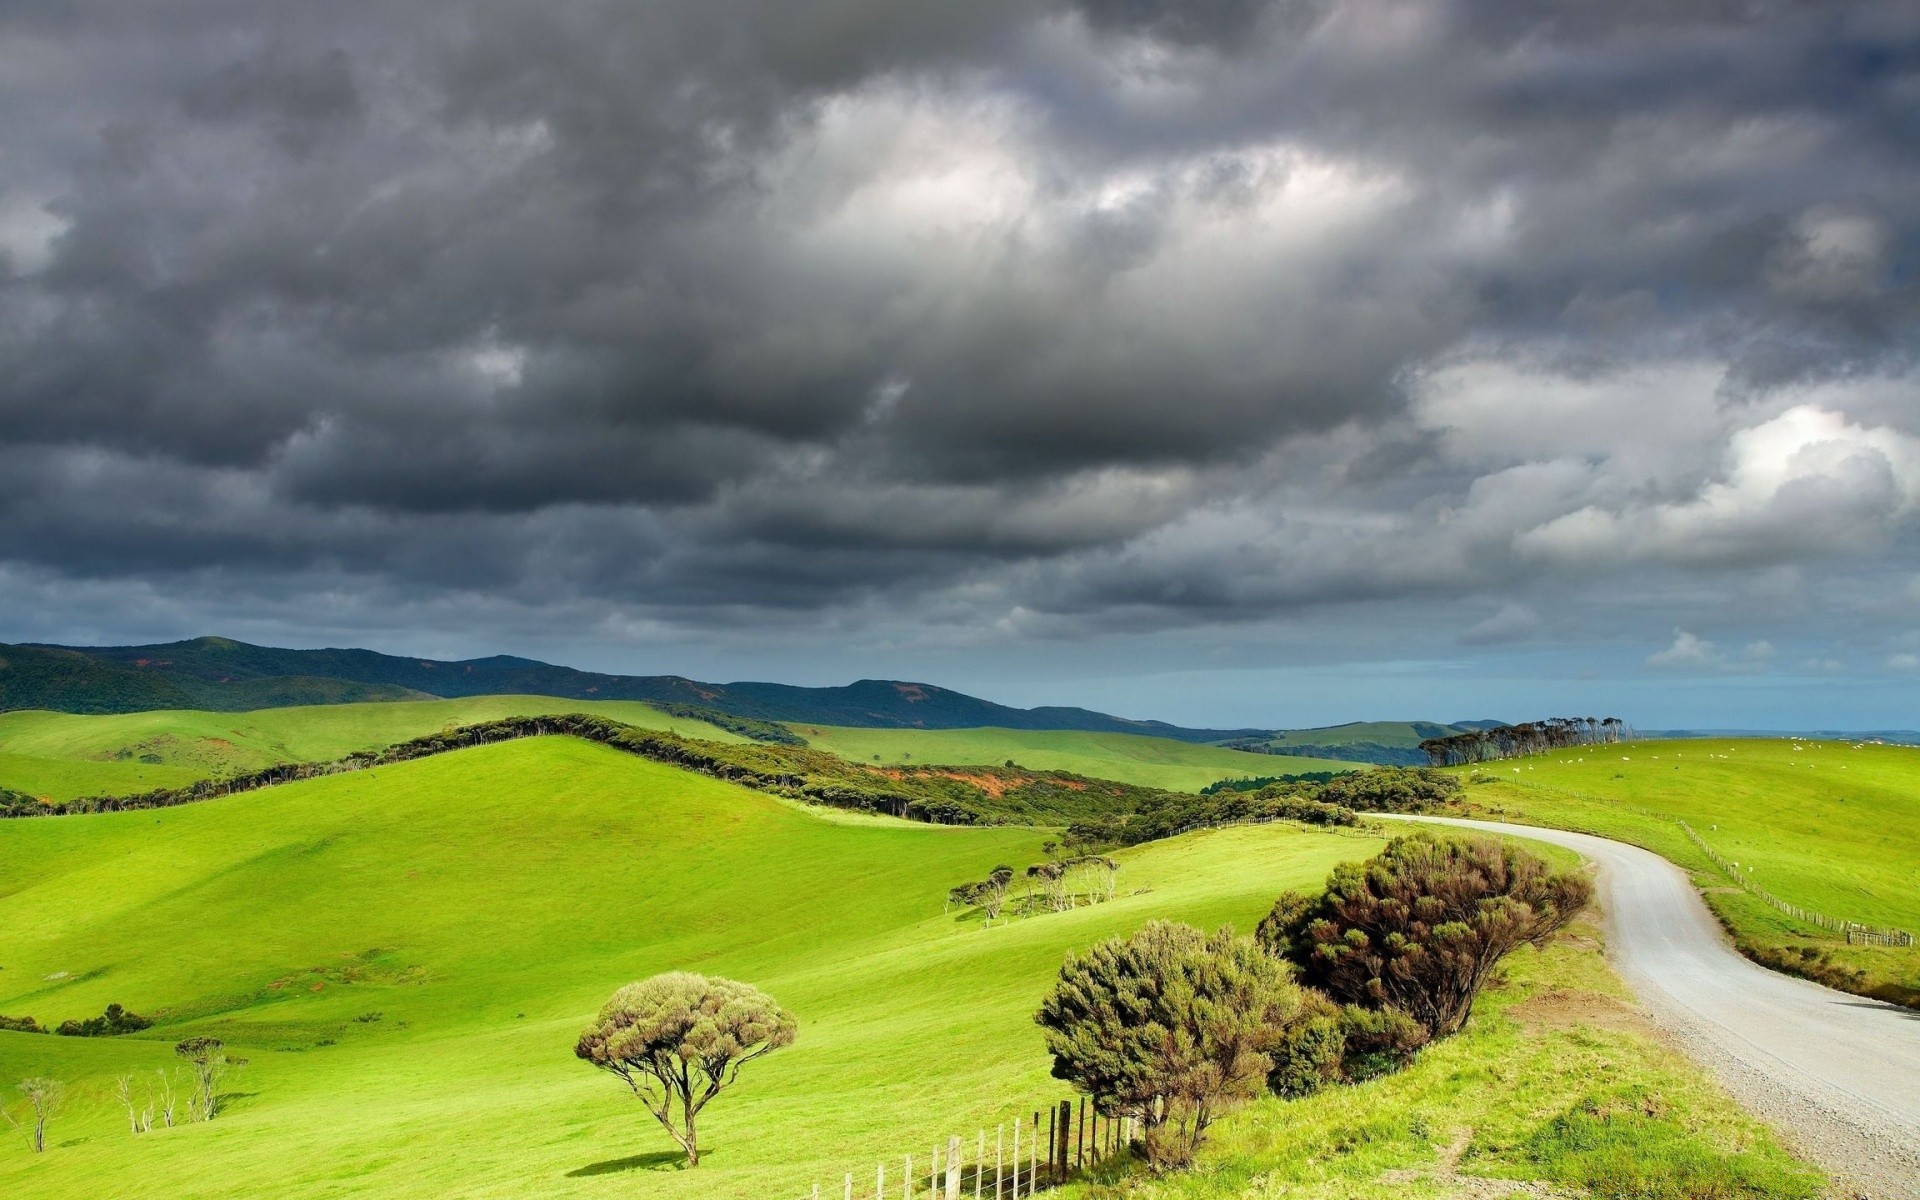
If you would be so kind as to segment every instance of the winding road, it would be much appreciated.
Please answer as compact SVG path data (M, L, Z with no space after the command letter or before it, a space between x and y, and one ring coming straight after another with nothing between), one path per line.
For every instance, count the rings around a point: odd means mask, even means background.
M1420 817L1410 819L1538 840L1574 850L1599 866L1598 894L1609 928L1608 957L1659 1025L1678 1038L1688 1053L1709 1066L1746 1107L1785 1132L1801 1151L1849 1185L1853 1193L1879 1200L1920 1200L1920 1012L1854 996L1764 969L1736 953L1684 872L1651 851L1592 835L1530 826L1452 818Z

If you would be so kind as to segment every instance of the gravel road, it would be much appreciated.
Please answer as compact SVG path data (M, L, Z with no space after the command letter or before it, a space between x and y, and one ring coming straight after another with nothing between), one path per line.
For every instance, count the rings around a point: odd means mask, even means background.
M1833 1173L1848 1195L1884 1200L1920 1200L1920 1012L1850 995L1762 968L1737 954L1683 871L1650 851L1597 836L1521 825L1448 818L1414 819L1545 841L1574 850L1599 866L1598 895L1608 923L1608 957L1660 1026L1675 1036L1690 1055L1708 1065L1748 1110L1782 1130L1798 1150Z

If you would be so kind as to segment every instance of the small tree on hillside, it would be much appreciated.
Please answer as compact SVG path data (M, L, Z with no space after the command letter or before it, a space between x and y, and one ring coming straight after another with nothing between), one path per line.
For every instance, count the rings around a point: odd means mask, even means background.
M1105 941L1083 954L1068 954L1055 987L1036 1016L1054 1058L1052 1073L1090 1095L1101 1114L1135 1117L1142 1125L1147 1156L1157 1170L1189 1161L1223 1104L1259 1093L1273 1064L1271 1054L1308 1010L1303 990L1292 983L1284 966L1227 928L1210 938L1189 925L1153 921L1130 938Z
M1014 873L1013 867L1002 865L994 868L984 880L961 885L949 890L948 904L982 908L989 922L998 918L1003 908Z
M1591 885L1582 873L1553 871L1546 862L1526 850L1487 838L1441 839L1425 833L1395 839L1375 860L1335 868L1322 895L1312 900L1283 894L1256 934L1269 951L1298 965L1305 980L1340 1002L1403 1012L1434 1038L1450 1035L1464 1024L1486 979L1503 956L1523 944L1544 945L1591 900Z
M736 1080L744 1064L795 1041L797 1020L766 994L746 983L676 971L628 985L616 992L577 1041L576 1055L622 1080L684 1150L688 1168L700 1163L696 1119L706 1104Z
M218 1107L217 1085L231 1067L245 1066L245 1059L230 1059L221 1040L206 1036L196 1036L176 1043L175 1054L186 1060L193 1074L194 1091L188 1098L188 1118L210 1121L217 1115Z
M17 1088L26 1099L25 1121L17 1119L2 1106L0 1116L4 1116L8 1123L25 1133L34 1153L44 1152L47 1126L64 1101L66 1089L60 1081L44 1077L30 1077L19 1082Z

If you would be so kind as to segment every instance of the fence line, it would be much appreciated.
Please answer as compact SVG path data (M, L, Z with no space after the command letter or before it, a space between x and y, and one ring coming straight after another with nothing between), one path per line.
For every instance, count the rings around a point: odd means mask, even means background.
M1779 898L1752 881L1737 866L1718 853L1685 820L1676 820L1680 827L1699 850L1740 887L1774 908L1796 919L1843 935L1850 944L1865 944L1898 947L1911 947L1914 941L1912 933L1900 929L1874 926L1835 917L1805 908Z
M915 1170L913 1153L901 1154L899 1183L890 1185L889 1158L876 1164L871 1191L856 1183L855 1172L844 1173L838 1189L841 1200L965 1200L1015 1200L1060 1186L1081 1170L1126 1149L1133 1140L1136 1128L1133 1118L1104 1118L1083 1099L1063 1100L1031 1114L997 1126L990 1140L985 1129L977 1131L971 1162L967 1161L965 1140L959 1133L948 1136L943 1147L936 1138L922 1170ZM823 1189L817 1182L805 1200L833 1200L834 1188Z

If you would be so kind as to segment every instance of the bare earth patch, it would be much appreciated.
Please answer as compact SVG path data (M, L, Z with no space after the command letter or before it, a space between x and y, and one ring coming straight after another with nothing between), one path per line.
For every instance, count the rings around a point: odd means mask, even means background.
M1378 1178L1382 1184L1400 1186L1426 1181L1448 1189L1449 1195L1457 1200L1494 1200L1518 1196L1565 1200L1585 1195L1585 1192L1570 1191L1540 1182L1507 1180L1461 1174L1458 1169L1459 1162L1472 1140L1473 1130L1465 1129L1456 1131L1453 1141L1440 1152L1439 1161L1430 1167L1389 1170Z

